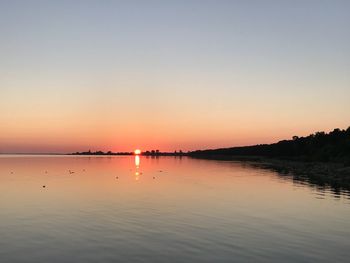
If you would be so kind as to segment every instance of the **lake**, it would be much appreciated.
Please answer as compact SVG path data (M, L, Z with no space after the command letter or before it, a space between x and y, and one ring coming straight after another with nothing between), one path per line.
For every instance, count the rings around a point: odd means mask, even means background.
M348 191L335 191L295 180L290 176L282 175L275 171L261 168L243 162L202 160L185 157L166 157L152 158L129 156L95 157L77 156L46 156L0 155L0 262L290 262L348 262L350 255L350 199Z

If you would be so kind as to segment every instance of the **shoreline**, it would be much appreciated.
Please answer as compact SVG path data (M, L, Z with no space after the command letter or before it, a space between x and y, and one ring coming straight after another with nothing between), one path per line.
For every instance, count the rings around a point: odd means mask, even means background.
M277 172L282 176L291 176L296 180L306 182L323 187L330 187L334 190L337 191L341 189L350 191L350 166L342 163L328 162L312 162L298 161L285 159L269 158L258 156L236 156L214 155L202 155L204 156L189 155L190 158L201 159L223 161L237 161L246 163L253 166L265 169L273 170Z

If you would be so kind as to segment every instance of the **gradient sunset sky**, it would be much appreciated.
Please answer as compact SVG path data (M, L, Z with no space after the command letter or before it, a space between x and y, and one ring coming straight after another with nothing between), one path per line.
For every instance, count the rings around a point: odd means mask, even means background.
M318 131L327 131L337 128L347 128L350 124L350 1L170 1L26 1L0 0L0 153L27 152L66 152L90 150L130 151L136 148L167 151L200 149L273 142L297 135L302 136Z

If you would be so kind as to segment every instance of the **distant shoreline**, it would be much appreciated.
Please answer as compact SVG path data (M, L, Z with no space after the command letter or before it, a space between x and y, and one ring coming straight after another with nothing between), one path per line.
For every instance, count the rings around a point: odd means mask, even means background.
M126 156L135 155L135 153L133 152L113 152L109 151L109 152L98 151L94 152L89 151L87 152L81 152L71 153L67 155L76 155L83 156L87 155L94 156L116 156L121 155ZM153 151L145 151L138 155L143 156L187 156L188 154L181 151L179 152L161 152L157 150L157 151L151 150Z

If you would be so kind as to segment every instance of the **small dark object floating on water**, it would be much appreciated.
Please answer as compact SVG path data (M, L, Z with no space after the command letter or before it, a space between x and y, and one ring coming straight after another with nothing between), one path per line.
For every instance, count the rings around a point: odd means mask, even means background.
M41 186L44 188L47 186L45 185Z

